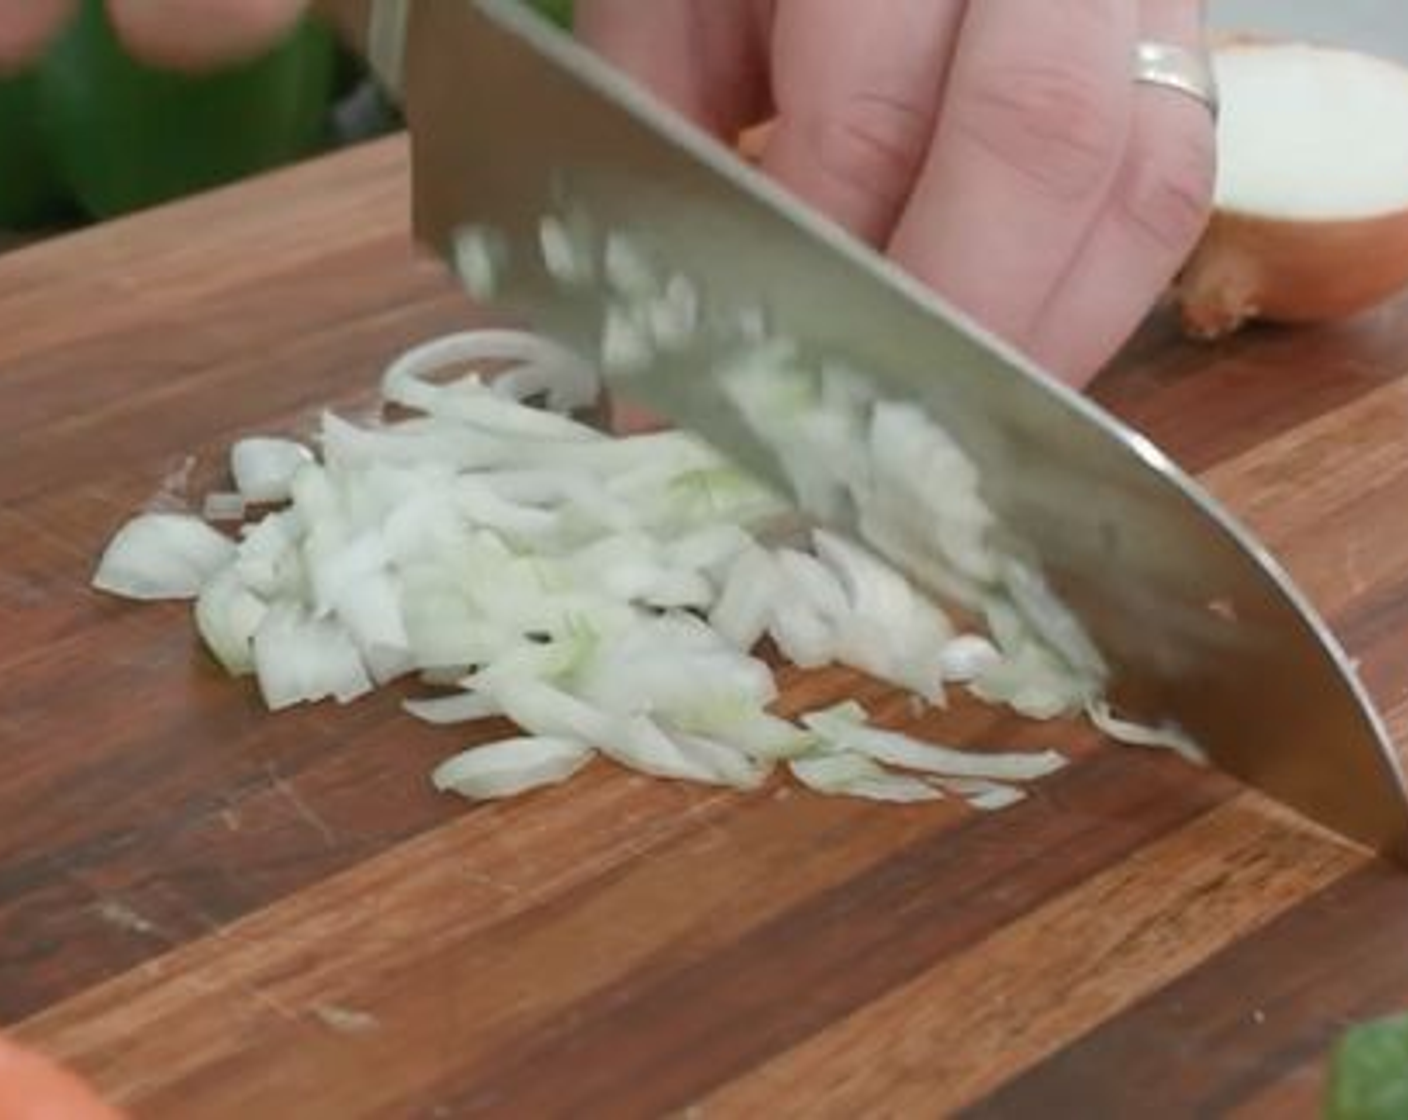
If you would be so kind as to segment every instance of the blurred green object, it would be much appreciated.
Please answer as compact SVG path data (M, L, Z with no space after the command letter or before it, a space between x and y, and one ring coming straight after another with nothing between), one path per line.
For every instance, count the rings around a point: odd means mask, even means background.
M48 146L70 192L89 215L101 219L145 207L279 165L312 150L324 138L335 79L335 46L329 30L307 20L274 49L251 61L213 73L190 75L157 69L134 61L125 53L109 25L101 0L85 0L79 18L56 42L38 69L39 105Z
M256 59L209 74L191 75L144 66L127 56L110 27L101 0L84 0L78 16L34 67L21 75L0 79L0 228L28 230L77 213L93 218L108 218L241 178L305 155L326 141L337 70L335 45L329 29L308 19L277 46Z
M1408 1014L1354 1026L1342 1037L1333 1055L1325 1105L1326 1120L1400 1120L1408 1116Z
M78 214L97 219L112 217L235 180L306 155L332 140L334 99L354 93L365 71L348 52L339 52L328 28L307 19L277 47L252 61L214 73L193 75L162 70L136 62L124 52L106 17L102 0L82 0L80 13L35 67L19 76L0 78L0 229L32 229ZM559 26L571 29L573 0L530 0L531 5Z
M40 127L38 82L35 74L31 72L0 79L0 182L0 228L33 228L61 219L70 209L67 192L52 161Z
M532 5L539 11L561 27L570 30L573 22L573 0L531 0Z

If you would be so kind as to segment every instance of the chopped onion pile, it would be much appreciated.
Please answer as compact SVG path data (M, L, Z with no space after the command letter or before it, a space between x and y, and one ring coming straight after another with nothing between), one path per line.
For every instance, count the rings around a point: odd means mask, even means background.
M951 440L918 412L870 400L861 383L843 374L735 379L736 398L751 422L766 427L812 513L851 508L868 531L903 555L939 552L946 587L985 617L991 634L965 633L903 576L865 549L821 529L779 546L777 526L796 523L796 512L693 437L676 431L613 439L569 416L598 395L596 372L570 353L535 335L498 330L451 335L406 353L384 373L382 394L411 417L366 427L326 413L318 437L320 456L289 440L245 439L235 445L231 464L239 495L211 496L212 514L247 516L236 543L192 515L142 514L120 530L103 556L94 586L129 598L195 598L195 621L208 648L231 675L253 674L270 710L327 699L346 702L408 674L451 690L405 703L410 715L441 726L506 716L522 735L459 753L434 771L434 785L476 799L502 798L566 780L598 754L650 775L756 790L780 763L803 785L823 793L905 802L956 796L981 809L999 809L1024 797L1023 786L1064 766L1062 755L963 752L872 727L856 704L784 720L769 709L779 693L770 667L753 652L764 637L797 666L851 665L939 705L949 684L1039 718L1077 712L1099 701L1098 657L1038 578L995 556L984 542L990 516L978 497L976 472ZM817 407L757 398L791 392ZM473 371L489 363L508 368L490 380ZM786 368L787 353L753 356ZM905 538L928 525L934 539Z

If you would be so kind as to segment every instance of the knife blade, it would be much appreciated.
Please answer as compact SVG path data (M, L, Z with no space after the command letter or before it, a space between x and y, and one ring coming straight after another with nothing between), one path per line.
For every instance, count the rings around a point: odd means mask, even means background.
M548 332L611 359L610 324L631 277L609 279L606 255L616 247L619 267L674 283L693 313L688 339L652 349L648 375L621 379L621 387L787 492L795 487L776 445L761 437L721 374L750 335L784 336L810 357L864 372L875 395L924 409L975 465L1003 548L1031 563L1093 639L1107 668L1109 693L1122 710L1147 721L1175 720L1219 767L1347 837L1408 863L1408 802L1400 762L1377 713L1332 633L1268 551L1148 439L1046 376L1019 354L880 257L804 207L515 0L441 0L417 5L384 1L373 6L372 57L401 84L412 141L416 236L463 269L471 234L483 286ZM833 526L854 534L861 511L830 510ZM888 556L923 582L925 565L891 549Z

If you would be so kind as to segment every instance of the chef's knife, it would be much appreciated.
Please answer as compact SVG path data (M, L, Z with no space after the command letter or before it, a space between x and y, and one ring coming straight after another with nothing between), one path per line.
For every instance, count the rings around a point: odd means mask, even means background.
M627 390L785 489L788 479L725 397L717 371L745 325L787 335L812 353L867 371L887 397L919 403L963 448L981 472L983 494L1014 546L1025 551L1090 633L1110 668L1110 692L1123 711L1152 722L1175 720L1220 767L1341 833L1401 860L1408 859L1408 804L1400 765L1380 719L1331 633L1265 549L1147 439L1061 385L881 258L805 208L515 0L350 0L370 31L369 58L404 101L412 140L415 230L419 239L465 267L466 231L473 232L479 281L543 328L599 352L609 297L598 254L575 281L563 245L592 256L608 237L622 237L668 275L684 277L706 312L688 346L653 356L649 376L633 378ZM557 256L544 243L544 218L556 222Z

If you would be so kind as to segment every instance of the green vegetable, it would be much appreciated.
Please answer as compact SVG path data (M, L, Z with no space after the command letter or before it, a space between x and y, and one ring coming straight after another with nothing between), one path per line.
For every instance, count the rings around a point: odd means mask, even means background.
M573 21L573 0L530 0L533 7L564 29L571 29Z
M34 72L0 79L0 166L0 228L28 228L44 224L61 217L66 209L67 193L49 154L40 125L38 84Z
M1408 1115L1408 1014L1352 1027L1342 1038L1333 1056L1326 1102L1326 1120L1401 1120Z
M80 211L90 217L103 218L144 207L274 166L309 152L324 139L335 82L336 60L332 36L322 25L306 20L271 51L249 62L211 74L179 74L139 64L126 55L108 23L101 0L84 0L79 15L35 66L20 75L0 79L0 228L29 228Z
M92 217L106 217L141 208L278 165L309 151L323 137L334 80L335 54L331 35L323 26L306 21L274 49L252 61L214 73L193 76L161 70L138 63L126 55L109 24L101 0L85 0L80 16L55 44L39 70L39 98L49 148L70 190Z

